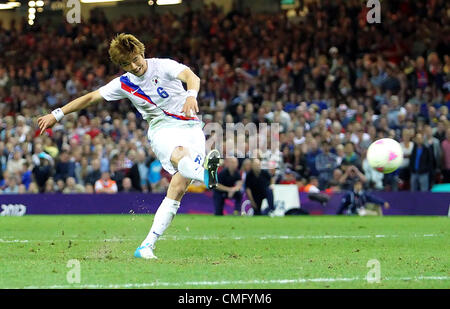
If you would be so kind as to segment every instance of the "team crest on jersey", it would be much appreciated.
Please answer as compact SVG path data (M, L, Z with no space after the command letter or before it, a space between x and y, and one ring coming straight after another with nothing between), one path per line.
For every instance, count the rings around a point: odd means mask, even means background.
M151 81L154 86L156 86L157 85L159 81L159 77L158 76L154 76Z

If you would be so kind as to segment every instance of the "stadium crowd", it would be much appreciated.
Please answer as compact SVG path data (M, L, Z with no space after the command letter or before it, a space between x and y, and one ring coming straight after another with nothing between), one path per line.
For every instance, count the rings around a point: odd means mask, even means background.
M360 179L369 190L430 190L434 183L450 182L450 2L444 0L383 2L381 24L368 24L366 20L367 8L359 1L325 1L304 5L290 18L283 11L277 14L253 13L249 9L233 10L226 14L212 4L196 11L189 9L182 15L152 13L138 18L127 16L109 22L101 11L92 10L90 19L78 24L53 24L39 21L32 27L12 20L9 30L0 22L0 105L0 192L5 194L49 192L72 193L108 193L142 191L165 192L170 176L161 167L147 141L147 124L126 100L95 105L77 114L70 114L40 137L36 122L38 117L108 82L120 72L110 61L107 53L109 42L116 33L125 32L133 34L146 44L146 57L169 57L190 66L202 81L198 100L203 121L225 127L226 123L279 123L279 150L258 153L278 183L297 183L300 190L348 190ZM382 174L369 167L364 156L371 142L385 136L400 141L406 157L401 168L392 174ZM227 153L239 157L239 170L249 171L249 141L252 136L245 136L245 154Z

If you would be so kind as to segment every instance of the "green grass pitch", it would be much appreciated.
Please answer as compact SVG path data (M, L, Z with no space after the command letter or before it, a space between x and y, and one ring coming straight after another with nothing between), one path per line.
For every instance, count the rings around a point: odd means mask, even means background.
M177 215L171 226L157 243L155 253L159 260L142 260L133 257L134 250L146 236L153 219L153 215L76 215L0 217L0 288L243 288L296 288L450 288L450 219L445 217L348 217L326 216L254 217L216 217L208 215ZM68 262L75 259L79 262L80 283L67 281L68 273L73 274L77 266ZM378 268L380 281L373 283L367 282L367 277L375 279Z

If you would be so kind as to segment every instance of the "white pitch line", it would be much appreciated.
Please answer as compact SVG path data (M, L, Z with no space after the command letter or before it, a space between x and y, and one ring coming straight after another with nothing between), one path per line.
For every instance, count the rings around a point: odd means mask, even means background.
M8 240L0 239L0 243L26 243L34 241L35 240L17 240L19 239Z
M366 278L356 277L350 278L314 278L306 279L308 278L285 279L261 280L247 280L225 281L191 281L179 283L180 282L158 282L158 281L146 283L136 283L114 284L87 284L40 286L27 286L23 289L60 289L83 288L100 289L123 288L139 288L162 287L202 286L240 285L253 284L261 285L270 284L285 284L308 283L314 283L329 282L327 283L340 282L366 281ZM404 281L441 280L449 280L450 276L420 276L416 277L390 277L382 278L381 281L391 281L395 280Z
M404 236L405 237L438 237L444 235L428 234L420 235L414 234L416 235L277 235L255 236L246 237L242 236L188 236L184 235L176 236L167 235L161 237L161 240L171 240L175 241L184 240L232 240L255 239L263 240L272 239L288 240L293 239L357 239L380 238L396 238ZM140 240L140 238L118 238L96 239L77 239L76 236L65 236L65 239L43 240L10 239L0 239L0 243L30 243L39 242L44 243L62 241L87 242L111 242L134 241Z

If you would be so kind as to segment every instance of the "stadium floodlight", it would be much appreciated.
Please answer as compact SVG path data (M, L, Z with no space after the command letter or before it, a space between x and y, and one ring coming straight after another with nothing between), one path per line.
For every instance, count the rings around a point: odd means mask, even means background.
M21 6L21 3L16 1L9 1L11 2L4 3L0 3L0 10L12 9L17 7Z
M28 10L29 14L35 14L36 13L36 9L34 8L29 8Z
M156 3L158 5L170 5L181 4L182 2L182 0L157 0Z
M35 7L36 6L36 2L34 1L29 1L28 4L29 7Z
M39 7L43 7L44 5L44 1L40 0L36 1L36 6Z
M29 25L33 25L34 24L34 20L30 19L29 18L28 23Z
M35 14L31 14L31 12L28 16L29 20L34 20L35 18Z
M98 3L115 2L124 1L122 0L81 0L81 3L85 3L89 4Z

